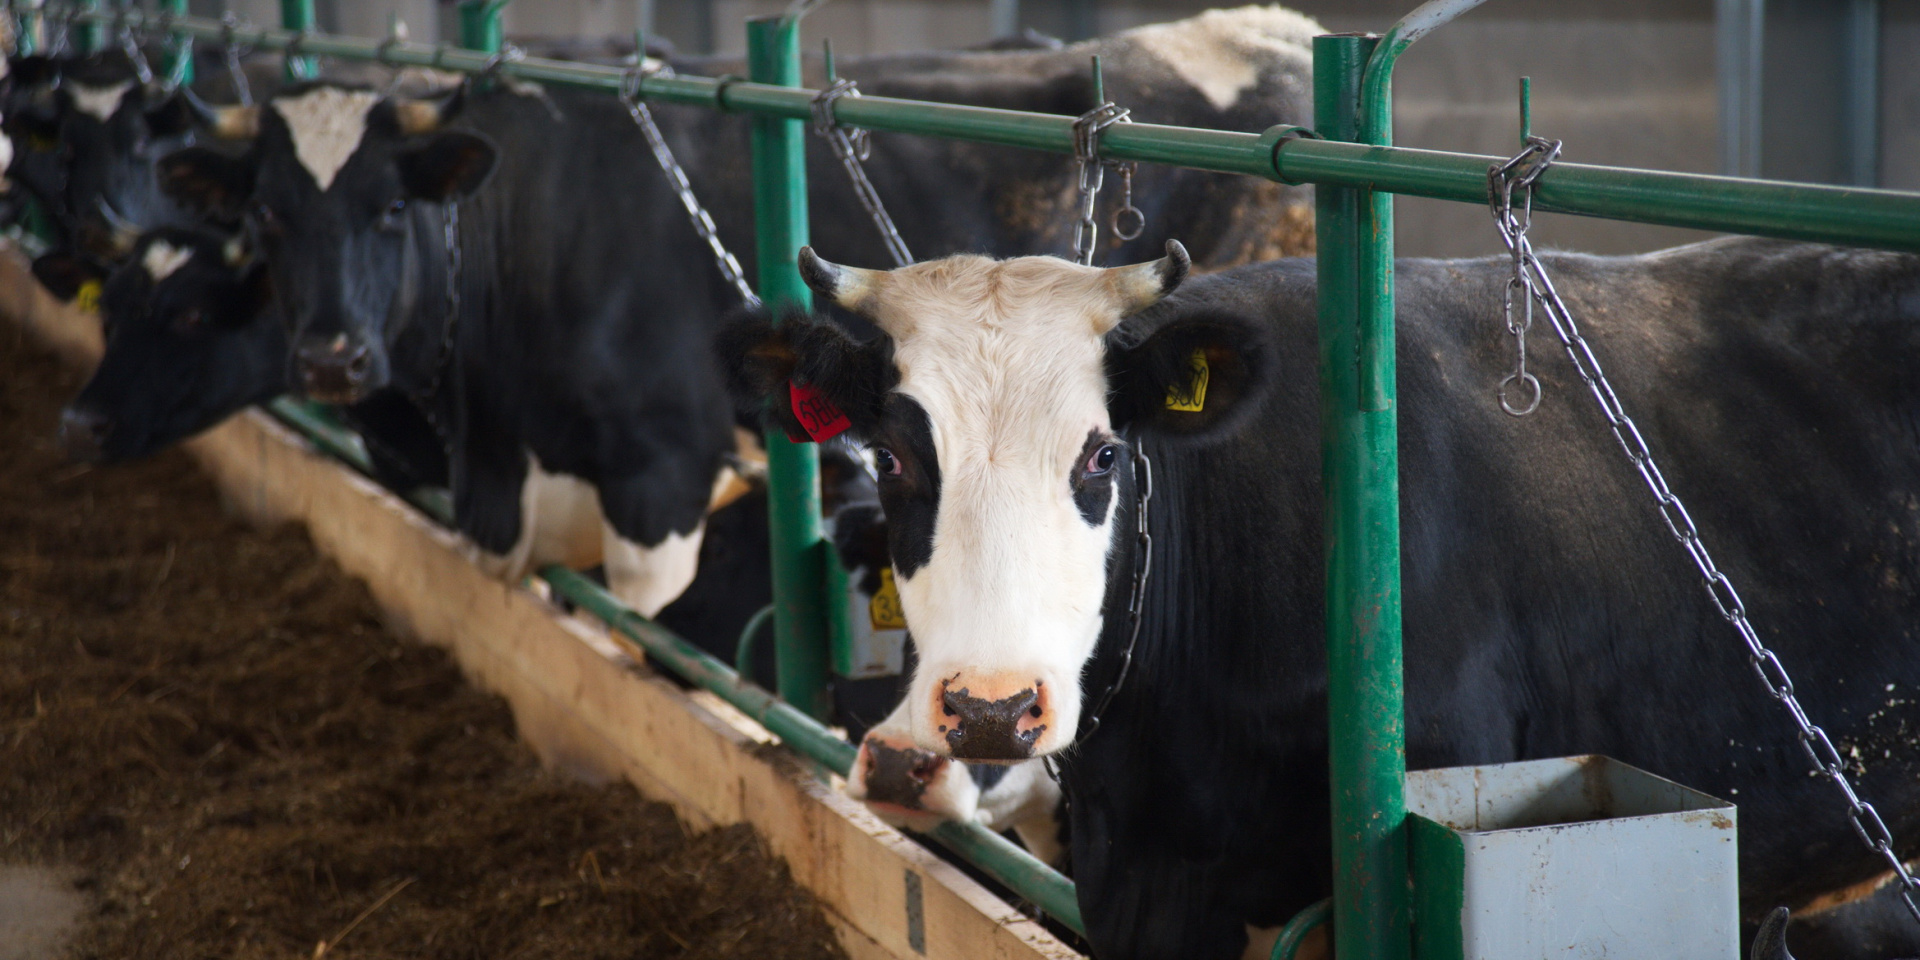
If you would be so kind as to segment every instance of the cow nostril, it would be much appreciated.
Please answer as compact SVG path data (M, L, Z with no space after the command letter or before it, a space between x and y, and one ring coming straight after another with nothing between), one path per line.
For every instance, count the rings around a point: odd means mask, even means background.
M1036 703L1036 704L1029 708L1028 712L1033 718L1037 719L1043 716L1042 708Z
M370 352L363 349L348 360L346 368L348 375L355 380L363 379L370 365L371 357Z
M940 758L929 756L910 768L909 775L913 780L922 783L929 783L935 778L945 761Z

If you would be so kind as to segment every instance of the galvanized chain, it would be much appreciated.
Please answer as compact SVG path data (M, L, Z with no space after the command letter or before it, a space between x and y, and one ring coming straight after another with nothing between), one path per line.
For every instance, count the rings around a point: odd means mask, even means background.
M819 92L812 101L813 131L828 143L848 175L856 196L874 223L897 267L910 266L915 260L862 166L871 154L871 133L865 129L844 127L835 119L834 106L842 97L860 97L855 81L840 77Z
M116 17L116 26L122 51L131 63L137 79L143 87L153 83L154 75L135 32L126 21L125 8L121 8Z
M1502 410L1516 417L1531 414L1542 400L1542 385L1527 369L1526 335L1532 325L1534 302L1539 296L1523 264L1522 251L1532 248L1524 241L1531 226L1532 185L1561 152L1561 142L1529 136L1524 149L1509 161L1489 170L1489 196L1493 214L1512 257L1513 273L1503 292L1503 310L1506 326L1515 341L1516 359L1515 370L1499 383L1497 393ZM1516 385L1529 391L1526 401L1516 403L1510 394ZM1515 212L1514 191L1521 190L1521 203ZM1520 313L1517 318L1514 304L1519 293Z
M694 193L683 169L677 161L642 98L642 81L649 76L662 73L670 75L670 68L664 65L649 68L642 53L623 79L621 97L686 211L695 230L709 246L719 270L749 307L758 308L762 303L746 280L742 267L720 238L714 221Z
M174 31L175 14L171 7L162 9L158 18L158 32L170 46L170 65L162 87L168 94L179 88L186 80L186 76L192 65L195 38L189 33Z
M228 11L221 15L221 43L224 49L224 58L237 101L241 106L251 106L254 102L241 61L246 54L251 52L250 48L244 54L235 41L235 35L242 24L235 13Z
M1112 166L1123 174L1125 190L1122 209L1115 213L1113 227L1123 239L1134 239L1144 227L1144 216L1132 203L1132 185L1133 162L1103 161L1099 155L1100 134L1115 123L1131 123L1129 111L1108 100L1077 118L1072 125L1075 158L1078 163L1078 186L1081 198L1080 216L1075 226L1073 243L1076 263L1092 265L1098 232L1095 211L1098 195L1103 187L1105 169ZM1121 228L1123 214L1126 223L1134 228L1130 236Z
M430 376L424 389L412 394L413 403L443 439L447 438L447 431L436 413L435 400L452 363L462 303L461 275L463 267L463 255L460 243L458 200L448 200L444 206L443 243L446 258L445 307L441 339Z
M1151 460L1144 451L1135 446L1129 451L1133 462L1136 485L1136 552L1127 608L1128 638L1115 679L1104 690L1085 719L1086 732L1077 739L1083 743L1099 730L1102 715L1127 680L1142 624L1145 592L1152 570L1152 540L1149 529L1149 508L1153 493Z
M1797 730L1800 745L1817 773L1830 780L1846 802L1848 820L1864 844L1882 857L1899 884L1901 896L1914 919L1920 922L1920 883L1896 854L1893 836L1873 805L1860 796L1847 777L1843 759L1825 731L1812 722L1795 694L1794 684L1777 655L1766 647L1748 619L1744 605L1729 577L1717 567L1680 497L1671 490L1646 441L1608 381L1597 358L1533 250L1527 234L1527 222L1511 217L1513 194L1517 191L1529 209L1534 184L1558 153L1559 143L1529 139L1527 149L1506 164L1490 168L1490 201L1504 241L1518 264L1528 296L1543 308L1567 354L1605 416L1617 441L1655 498L1662 521L1691 558L1717 611L1740 635L1749 651L1749 664L1767 690L1784 707Z

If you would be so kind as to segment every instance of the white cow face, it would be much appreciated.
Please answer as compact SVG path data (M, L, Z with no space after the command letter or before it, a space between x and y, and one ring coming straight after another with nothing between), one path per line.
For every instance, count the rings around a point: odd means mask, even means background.
M746 392L788 397L788 381L822 394L843 410L876 457L894 575L920 659L905 709L913 740L939 755L989 762L1020 761L1056 751L1072 742L1082 715L1081 675L1102 634L1115 529L1133 492L1131 442L1166 409L1169 384L1188 387L1186 362L1139 365L1148 352L1205 350L1194 330L1162 331L1132 350L1114 350L1107 339L1120 321L1171 292L1187 273L1186 252L1172 243L1166 259L1132 267L1096 269L1045 256L1004 261L966 255L885 272L836 267L802 251L801 272L819 293L873 320L887 337L858 345L832 324L797 322L744 334L732 330L724 347ZM1133 416L1143 394L1156 417Z

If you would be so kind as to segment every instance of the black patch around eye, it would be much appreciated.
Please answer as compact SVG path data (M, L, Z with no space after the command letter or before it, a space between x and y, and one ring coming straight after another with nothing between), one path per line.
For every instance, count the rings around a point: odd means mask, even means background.
M1119 445L1112 437L1096 429L1091 430L1071 469L1070 482L1074 501L1084 521L1091 527L1097 528L1106 520L1112 504L1113 477L1121 467L1124 457L1116 456L1113 469L1101 474L1089 475L1085 468L1088 461L1102 446L1110 443Z
M886 402L885 423L875 442L883 442L901 462L902 474L897 481L882 485L881 497L887 520L889 546L893 565L900 578L910 577L930 561L941 486L940 471L932 440L930 419L922 406L909 397L893 393Z

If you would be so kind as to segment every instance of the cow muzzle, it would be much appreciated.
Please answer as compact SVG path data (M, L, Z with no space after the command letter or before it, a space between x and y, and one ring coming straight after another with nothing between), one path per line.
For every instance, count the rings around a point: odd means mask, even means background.
M1032 759L1050 730L1057 726L1052 715L1052 690L1044 680L1025 674L1007 674L995 676L969 676L962 673L945 678L931 690L930 718L948 754L956 759L992 762L1011 762Z
M302 392L312 399L327 403L346 404L360 401L369 391L369 381L373 366L373 352L367 344L345 333L339 333L329 340L311 340L302 344L296 352L296 363L298 379Z
M70 461L77 463L97 463L104 459L104 445L113 428L111 419L99 411L77 407L67 407L62 412L58 437L61 448Z

